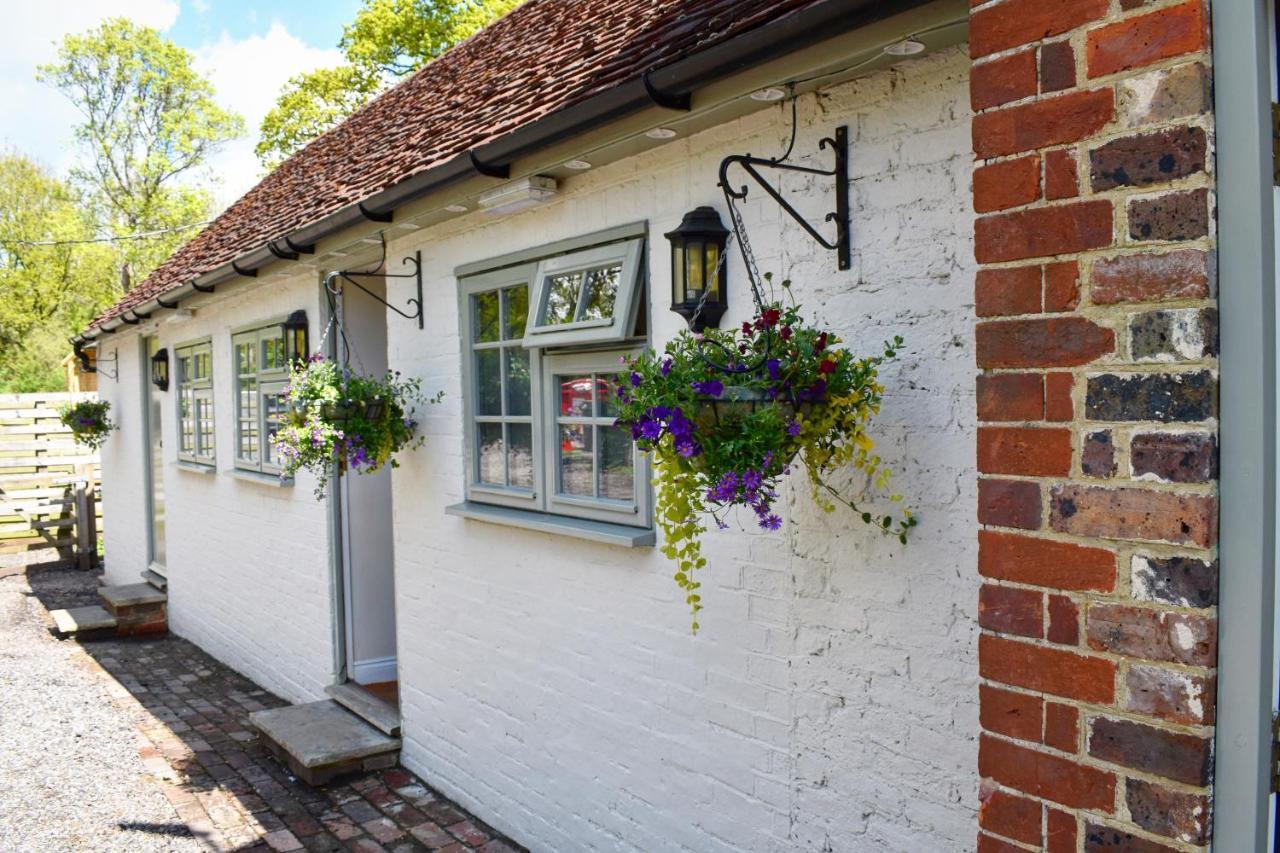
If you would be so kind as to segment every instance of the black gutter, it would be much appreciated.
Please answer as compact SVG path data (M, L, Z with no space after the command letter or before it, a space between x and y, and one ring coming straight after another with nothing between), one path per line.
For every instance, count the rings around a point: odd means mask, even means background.
M538 119L484 145L469 150L297 230L277 237L198 278L193 284L199 291L210 292L213 285L227 282L278 259L270 245L278 241L312 247L322 239L367 221L387 221L397 208L479 174L500 175L513 161L655 105L654 91L676 97L759 64L772 61L891 16L927 4L934 0L824 0L702 51L644 73L584 101ZM77 340L92 340L82 334Z

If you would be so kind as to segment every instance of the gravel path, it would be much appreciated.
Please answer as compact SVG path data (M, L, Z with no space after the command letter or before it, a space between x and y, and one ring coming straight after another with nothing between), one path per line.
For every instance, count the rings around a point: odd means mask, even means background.
M144 768L138 750L140 735L134 723L106 691L110 683L77 643L57 641L50 633L47 612L33 592L26 572L0 573L0 850L10 853L66 851L196 851L207 849L188 831L154 778ZM82 571L40 570L41 595L66 592L59 604L90 603L94 597Z

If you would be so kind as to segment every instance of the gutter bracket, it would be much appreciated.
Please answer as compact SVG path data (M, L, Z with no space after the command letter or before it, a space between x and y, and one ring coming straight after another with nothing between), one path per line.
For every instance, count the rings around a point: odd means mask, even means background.
M231 263L233 270L239 275L245 277L256 278L258 274L257 269L248 270L240 267L237 262L233 260Z
M200 285L197 281L192 281L191 286L197 291L203 293L213 293L215 289L215 285Z
M510 179L510 165L503 165L487 164L480 160L475 150L469 150L468 155L473 168L482 176L504 179Z
M296 244L289 236L285 236L283 239L286 246L293 252L300 254L314 254L316 248L314 244Z
M650 79L651 71L646 71L642 76L641 80L647 94L653 103L662 108L686 112L692 109L692 92L676 93L667 93L656 88Z
M388 223L393 220L394 212L390 211L383 213L377 213L370 210L365 206L363 202L359 202L357 206L361 214L370 221L382 223Z
M177 309L180 304L180 299L172 304L168 304L161 297L156 297L156 301L159 306L163 308L172 310Z
M300 256L296 251L288 251L278 248L275 241L271 241L267 243L267 247L273 256L281 260L298 261Z
M825 137L820 142L820 149L831 149L835 159L834 168L827 170L786 163L784 158L760 158L749 155L730 155L720 163L719 184L730 206L747 198L749 188L745 185L735 190L729 183L728 172L731 166L738 165L790 216L821 246L837 253L838 267L841 271L851 269L851 258L849 184L849 152L848 127L843 125L836 128L834 137ZM825 177L834 179L836 210L826 215L825 222L835 222L836 236L833 241L824 236L799 212L784 197L760 172L761 168Z

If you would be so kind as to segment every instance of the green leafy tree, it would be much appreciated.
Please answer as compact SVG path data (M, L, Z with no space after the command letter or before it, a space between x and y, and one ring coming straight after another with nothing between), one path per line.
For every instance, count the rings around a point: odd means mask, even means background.
M33 160L16 154L0 154L0 393L56 390L64 382L59 361L71 350L67 339L119 296L118 251L109 244L91 242L97 233L92 210L82 192L49 174Z
M365 0L354 21L345 27L339 44L346 61L343 65L297 75L287 82L275 106L263 119L256 153L266 168L272 168L351 114L391 84L418 69L518 5L523 0Z
M87 33L65 37L56 62L39 67L38 78L55 86L73 102L84 118L75 131L86 155L84 165L73 172L73 180L87 188L105 229L117 234L179 229L152 239L123 243L123 260L132 266L136 280L143 277L192 234L179 227L206 219L211 211L212 195L198 184L211 178L205 169L210 158L225 142L244 134L244 119L219 107L212 85L194 70L192 54L162 37L158 31L121 18L109 19Z

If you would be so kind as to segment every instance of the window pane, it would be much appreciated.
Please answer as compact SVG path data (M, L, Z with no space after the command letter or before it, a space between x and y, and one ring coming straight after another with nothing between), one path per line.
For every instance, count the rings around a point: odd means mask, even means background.
M631 501L634 496L634 447L629 431L614 427L600 426L598 430L600 443L599 488L599 497L620 500Z
M531 414L530 393L530 358L527 350L517 346L504 348L506 360L507 378L506 390L508 415L527 416Z
M593 453L594 455L593 427L589 425L559 425L560 461L560 494L589 497L594 497Z
M593 377L589 376L577 377L558 376L560 391L559 414L564 417L591 417L593 413L592 398Z
M523 285L503 291L506 315L506 322L504 338L508 340L520 339L524 337L527 323L528 307L528 287Z
M191 455L195 453L194 432L193 392L188 388L180 391L179 402L179 424L180 440L179 445L181 453Z
M616 393L615 388L621 379L620 375L596 376L598 408L598 417L616 418L618 414Z
M500 362L501 350L497 349L476 351L476 378L478 394L477 413L481 415L501 415L501 381Z
M478 482L499 485L506 485L504 454L503 424L478 424Z
M263 393L263 408L265 431L262 456L265 463L278 464L277 455L272 445L272 441L276 432L277 432L286 409L285 399L282 393Z
M509 446L509 460L510 486L532 489L534 477L533 462L532 428L530 424L508 424Z
M594 270L587 272L586 293L582 313L579 320L612 319L622 269L620 265L608 268Z
M555 325L573 322L576 314L578 298L582 286L583 272L549 276L546 282L546 300L543 312L541 325Z
M495 341L499 339L499 296L497 291L474 295L472 299L474 339L481 342Z
M256 461L258 448L258 397L256 380L250 378L239 380L239 401L238 436L237 457L247 461Z
M270 370L283 369L286 365L283 334L279 334L263 340L262 345L263 356L262 365L264 370Z
M199 439L199 448L198 455L205 456L214 456L214 435L213 402L210 397L201 397L196 400L197 427Z
M253 343L236 344L236 357L237 373L243 375L256 373L256 365L254 359L256 348Z
M182 356L178 361L178 374L180 383L186 383L191 381L193 377L192 372L191 360L190 356Z

